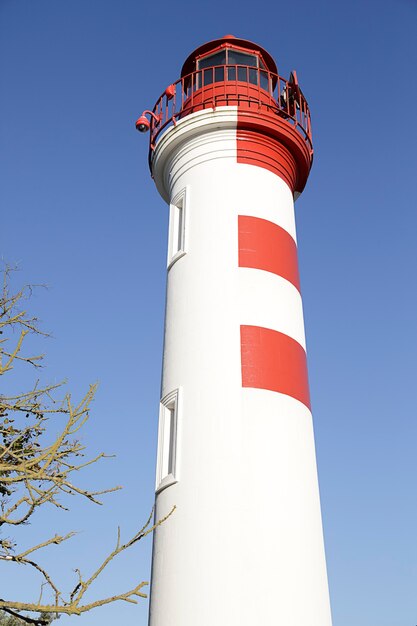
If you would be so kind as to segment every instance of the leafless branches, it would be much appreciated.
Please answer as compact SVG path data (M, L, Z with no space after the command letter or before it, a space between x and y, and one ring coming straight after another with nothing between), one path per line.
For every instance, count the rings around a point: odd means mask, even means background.
M84 578L80 570L76 570L78 580L71 592L65 597L45 570L32 560L26 558L28 553L32 553L52 544L58 544L71 538L75 533L70 533L63 537L56 536L36 546L25 552L16 555L0 556L0 560L9 560L24 565L30 565L40 572L44 579L44 583L52 589L56 601L52 604L45 604L40 601L35 603L5 600L0 599L0 609L17 611L22 619L21 611L34 612L41 612L55 614L79 615L92 609L120 600L136 604L138 598L147 598L146 594L141 590L149 584L145 581L141 582L127 592L83 604L83 600L87 591L112 560L120 554L151 533L158 526L167 520L174 510L154 524L152 523L153 511L143 527L131 539L124 543L121 542L120 529L118 529L117 541L113 550L105 557L103 561L88 578ZM37 625L43 623L36 620Z
M61 401L56 398L63 385L43 385L36 381L30 389L9 396L0 394L0 529L26 524L41 506L48 505L66 510L68 496L85 498L95 504L102 504L100 496L121 488L118 486L102 490L87 489L76 483L80 471L104 458L104 452L88 459L83 442L77 437L89 418L90 408L98 386L92 384L83 398L77 404L68 393ZM112 560L153 531L165 518L152 524L153 512L142 529L126 542L122 543L119 529L116 544L93 573L86 578L76 569L77 580L73 589L65 594L59 585L38 561L46 547L59 545L73 538L73 531L63 536L57 534L20 552L12 540L0 534L0 564L13 563L34 570L40 578L40 595L36 602L0 598L0 610L27 623L40 626L49 623L50 618L61 614L76 615L118 600L134 603L147 596L142 589L149 583L142 581L126 592L86 603L84 599L86 593ZM38 369L41 365L43 354L27 355L23 352L27 335L47 335L38 327L38 320L21 307L32 290L28 286L13 293L10 288L11 269L6 268L3 274L3 286L0 299L0 382L5 374L10 374L19 365L28 365ZM44 594L49 600L43 600Z

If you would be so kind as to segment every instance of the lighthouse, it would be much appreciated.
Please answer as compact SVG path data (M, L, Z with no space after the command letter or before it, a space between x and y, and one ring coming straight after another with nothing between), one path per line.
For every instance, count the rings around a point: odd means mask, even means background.
M175 512L154 531L149 626L331 626L331 621L306 358L306 347L298 266L294 202L303 190L311 168L313 151L309 109L294 70L287 79L280 77L275 61L266 50L254 43L229 35L198 47L184 62L180 79L167 87L152 110L145 111L135 124L140 132L150 131L149 164L157 189L169 208L166 306L157 457L155 514L158 521L175 508Z

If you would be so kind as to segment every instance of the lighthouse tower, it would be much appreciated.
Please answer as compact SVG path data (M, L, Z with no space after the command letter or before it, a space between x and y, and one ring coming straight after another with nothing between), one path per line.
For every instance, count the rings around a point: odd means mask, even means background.
M287 81L279 76L275 62L261 46L229 35L198 47L185 61L180 79L165 89L152 111L145 111L137 122L138 131L150 131L150 168L160 195L169 205L166 312L156 480L156 520L176 509L154 534L149 626L330 626L331 622L307 370L302 304L298 271L294 202L306 184L313 158L309 109L294 72Z

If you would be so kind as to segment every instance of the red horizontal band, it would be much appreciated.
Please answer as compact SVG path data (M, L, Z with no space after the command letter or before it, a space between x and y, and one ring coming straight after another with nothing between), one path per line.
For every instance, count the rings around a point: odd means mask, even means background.
M238 216L239 244L239 266L260 269L274 273L284 278L290 282L300 291L300 286L297 255L297 247L295 241L287 231L279 226L267 220L249 216Z
M256 326L241 326L241 350L242 386L247 387L265 389L282 393L290 396L298 400L310 408L310 402L306 356L305 350L299 343L290 337L278 331Z
M246 130L241 130L238 124L237 133L237 162L261 167L270 171L284 180L293 193L296 185L297 171L295 161L288 149L272 138L259 133Z
M280 177L288 185L292 192L296 191L301 193L306 183L312 163L312 151L311 146L297 130L286 118L266 110L268 106L265 100L264 106L254 106L253 102L245 103L244 99L238 105L237 138L237 162L252 165L266 169Z

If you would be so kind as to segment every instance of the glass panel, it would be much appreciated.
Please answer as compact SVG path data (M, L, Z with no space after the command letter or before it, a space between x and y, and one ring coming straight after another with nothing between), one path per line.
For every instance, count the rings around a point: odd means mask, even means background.
M202 76L202 72L196 72L195 78L194 78L192 86L192 89L193 93L196 89L200 89L202 85L201 86Z
M167 474L175 474L175 467L176 435L176 428L175 411L175 407L168 408L169 415L165 415L169 420L169 448L168 461Z
M228 65L243 65L253 67L258 67L258 56L254 55L247 54L235 51L236 50L228 49Z
M238 66L237 68L233 67L228 67L228 80L236 80L236 71L237 73L237 80L241 82L248 82L255 85L258 85L258 70L255 68L246 67Z
M238 74L238 81L244 82L248 82L248 68L244 67L239 67L237 68Z
M166 477L169 473L170 454L171 436L171 410L167 407L163 406L162 411L162 417L163 421L162 428L162 435L160 443L161 449L161 465L160 472L159 481Z
M209 85L213 83L213 68L208 68L210 69L205 69L203 72L203 86Z
M234 67L229 67L228 70L228 80L232 81L236 80L236 68Z
M202 58L198 60L198 65L197 69L201 69L215 66L224 65L226 64L226 56L225 51L221 51L212 55Z
M249 81L251 84L258 85L258 70L256 69L252 69L252 68L248 70L249 74Z
M157 479L156 489L158 489L161 482L170 475L175 478L176 470L177 426L177 391L170 395L172 396L167 404L160 403L160 423L158 447L158 456Z
M181 202L181 205L178 205L177 210L178 211L177 216L177 247L176 252L181 251L183 248L183 207Z
M224 67L216 67L214 70L214 78L215 82L220 82L224 81Z
M224 67L216 67L214 68L210 68L203 70L204 79L203 86L211 85L214 82L220 82L224 81Z
M269 85L268 76L267 72L261 71L260 72L260 87L265 90L269 92Z

